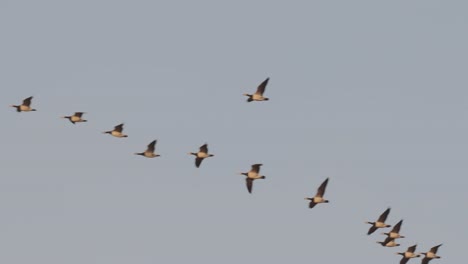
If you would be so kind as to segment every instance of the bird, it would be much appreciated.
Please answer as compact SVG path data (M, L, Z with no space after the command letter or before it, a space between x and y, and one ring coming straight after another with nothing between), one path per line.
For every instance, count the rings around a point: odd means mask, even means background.
M249 172L241 173L239 174L246 176L246 183L247 189L249 193L252 193L253 181L257 179L265 179L266 177L259 174L260 168L263 164L254 164L251 166L251 170Z
M422 260L421 264L427 264L433 259L440 259L441 257L436 255L438 248L443 245L442 244L432 247L429 251L425 253L420 253L425 256Z
M378 242L376 243L380 244L385 247L396 247L401 245L396 243L394 238L387 237L383 242Z
M404 238L406 237L399 234L399 233L401 226L403 222L403 220L400 220L392 229L389 233L381 233L385 235L386 235L391 238L397 239L398 238Z
M258 101L267 101L270 99L265 97L264 98L263 94L268 83L269 79L268 77L267 79L262 82L257 88L257 91L253 94L243 94L244 96L248 96L247 102Z
M153 140L149 145L148 143L147 149L143 152L139 153L135 153L135 155L140 155L149 158L159 157L161 155L154 153L155 149L155 145L157 142L157 140Z
M381 214L376 222L365 222L372 225L369 230L367 234L369 235L373 233L379 228L384 228L392 226L384 223L389 214L391 209L390 208L386 208L388 209Z
M31 101L33 98L33 96L32 96L23 100L23 103L20 105L10 105L11 107L15 107L17 112L24 112L35 111L37 110L30 107L31 103Z
M325 192L329 178L327 178L319 187L315 196L311 198L306 197L305 200L310 200L309 207L310 208L314 208L316 204L323 203L328 203L329 201L324 199L323 196L325 193Z
M403 257L400 262L400 264L405 264L412 258L416 258L420 257L420 254L416 254L414 253L416 249L417 245L415 245L408 247L408 249L404 252L395 253L398 255L402 255Z
M62 118L70 119L68 120L73 124L80 122L87 122L87 120L83 119L82 118L82 114L83 116L84 112L75 112L74 115L70 116L62 116Z
M195 161L195 165L198 169L199 168L203 160L203 159L215 156L212 154L208 154L208 144L206 143L200 147L198 152L189 152L188 154L196 156Z
M111 131L102 132L105 134L109 134L115 137L121 138L126 137L128 137L129 136L122 133L123 129L124 123L123 123L113 127L115 128Z

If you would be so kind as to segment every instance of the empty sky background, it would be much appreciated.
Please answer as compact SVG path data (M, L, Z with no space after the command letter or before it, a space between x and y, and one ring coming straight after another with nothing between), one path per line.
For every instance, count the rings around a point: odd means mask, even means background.
M440 259L430 263L461 263L466 257L468 182L468 51L468 2L424 0L364 1L120 1L116 0L42 1L4 0L0 2L0 115L2 120L0 142L0 262L12 264L35 263L39 264L216 263L399 263L400 257L393 254L417 242L419 252L441 243ZM380 230L368 237L366 221L374 221L389 205L392 209L388 221L391 225L403 218L401 248L384 248L374 242L384 240ZM326 196L332 203L309 210L304 197L313 195L324 178L330 177ZM244 177L236 174L249 170L252 163L264 163L261 172L268 178L256 181L252 195L247 192ZM267 77L271 78L265 95L271 98L268 102L246 103L242 93L251 92ZM215 157L205 160L200 169L195 169L193 156L186 155L206 142ZM19 113L7 106L32 95L37 112ZM158 139L156 150L162 157L148 160L132 153L143 151L152 139ZM74 125L58 117L85 110L88 123ZM123 121L128 138L122 139L100 134Z

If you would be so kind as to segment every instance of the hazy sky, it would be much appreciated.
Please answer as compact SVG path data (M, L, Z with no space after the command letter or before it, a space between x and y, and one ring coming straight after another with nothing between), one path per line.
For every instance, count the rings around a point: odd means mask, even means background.
M0 5L0 99L2 126L0 141L0 262L11 264L41 264L268 263L346 263L381 264L400 263L396 253L417 242L419 252L444 242L438 253L443 257L430 263L461 263L466 260L468 181L468 65L468 1L402 0L281 1L263 0L213 1L27 0L1 0ZM400 248L384 248L374 242L384 240L380 230L368 237L366 221L374 221L389 205L392 209L388 221L391 225L404 218ZM309 210L304 197L313 195L326 177L330 177L326 197L332 202ZM244 177L237 174L249 170L252 163L264 163L261 171L267 179L255 181L253 194L247 193ZM265 94L271 100L247 104L242 93L252 93L267 76L271 78ZM206 141L215 157L205 160L197 170L191 153ZM37 112L19 113L7 106L32 95ZM132 153L143 151L151 140L158 139L156 150L162 157L148 160ZM85 110L88 123L74 125L59 117ZM121 139L101 134L123 121L128 138Z

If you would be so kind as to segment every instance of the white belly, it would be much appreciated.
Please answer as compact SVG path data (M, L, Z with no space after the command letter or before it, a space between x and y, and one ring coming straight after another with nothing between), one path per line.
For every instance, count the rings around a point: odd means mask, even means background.
M21 111L26 111L24 112L31 111L31 107L23 105L19 105L21 106L19 107Z

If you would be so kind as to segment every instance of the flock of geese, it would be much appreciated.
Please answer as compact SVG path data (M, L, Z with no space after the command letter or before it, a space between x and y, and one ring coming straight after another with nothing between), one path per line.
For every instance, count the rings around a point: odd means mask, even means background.
M399 264L406 264L410 259L424 256L422 260L421 264L428 264L430 260L442 258L436 254L441 244L433 247L427 252L419 254L415 253L417 245L409 246L405 252L399 252L395 254L403 256ZM387 233L381 233L387 236L385 240L378 243L385 247L396 247L401 245L396 242L396 239L406 238L399 234L403 220L401 220ZM239 173L246 176L246 186L249 193L252 193L253 186L253 182L258 179L265 179L265 175L260 175L260 169L263 164L252 164L249 172ZM330 178L326 178L317 190L315 196L311 197L304 198L309 201L309 208L313 208L318 204L330 202L324 198L325 191ZM385 223L391 209L387 208L379 217L375 222L365 222L372 225L366 234L370 235L378 229L392 227ZM255 94L243 94L248 97L247 102L258 101L267 101L270 99L263 96L266 87L269 81L269 77L257 87ZM189 152L188 154L195 156L195 166L199 168L203 160L215 156L209 153L207 142L200 147L198 152ZM146 150L142 152L135 153L135 155L140 155L147 158L153 158L161 156L155 152L155 147L158 140L154 140L148 144ZM18 112L24 112L37 111L31 107L32 96L23 100L22 105L11 105ZM118 138L125 138L129 136L123 133L124 123L115 126L113 130L102 132ZM73 115L61 117L67 119L73 124L87 122L83 117L84 112L75 112Z

